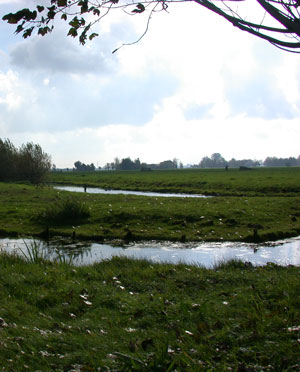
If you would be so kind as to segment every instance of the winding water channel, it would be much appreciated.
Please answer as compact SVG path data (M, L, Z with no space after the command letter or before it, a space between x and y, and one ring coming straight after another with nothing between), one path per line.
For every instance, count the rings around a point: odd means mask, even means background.
M232 242L214 243L182 243L160 242L144 242L134 243L124 246L112 246L107 244L89 243L78 243L76 244L62 240L54 240L47 243L40 241L37 243L41 252L45 258L52 259L62 258L67 261L71 259L74 265L89 265L114 256L121 256L132 257L138 259L146 259L156 262L167 262L175 264L181 263L204 266L210 268L220 262L227 261L231 259L238 259L245 262L250 262L254 265L265 265L268 263L272 263L285 266L288 265L300 265L300 237L292 239L288 239L276 242L261 244L233 243ZM0 250L5 251L28 255L27 248L35 241L28 239L24 240L20 239L0 239Z
M140 242L127 245L114 246L107 244L81 242L75 243L60 239L54 240L47 242L30 239L0 239L0 251L4 251L17 254L29 256L28 249L33 245L38 246L41 255L48 259L71 260L74 265L89 265L102 260L110 259L114 256L124 256L139 259L146 259L155 262L166 262L174 264L183 263L193 265L198 265L210 268L221 262L225 262L232 259L236 259L256 265L265 265L269 263L286 266L289 265L300 265L300 236L296 238L260 244L235 242L209 243L208 242L198 243L147 242ZM55 186L54 189L75 192L84 192L93 193L138 195L156 197L186 197L199 198L210 197L205 195L161 193L115 190L106 190L98 188L87 188L75 186Z
M109 190L99 188L85 187L87 188L76 186L54 186L54 189L73 192L84 192L96 194L112 194L117 195L115 194L135 195L139 196L160 197L177 197L200 198L207 198L211 196L196 194L169 193L147 192L138 191L120 190L115 190L107 189Z

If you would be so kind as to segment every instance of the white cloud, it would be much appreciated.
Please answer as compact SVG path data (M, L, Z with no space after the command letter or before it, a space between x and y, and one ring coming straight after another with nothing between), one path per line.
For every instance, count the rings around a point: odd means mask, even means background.
M169 13L163 12L153 15L148 33L138 44L122 47L115 55L110 52L123 43L135 41L144 30L146 20L137 16L129 17L121 13L104 21L99 37L85 47L79 46L76 40L65 37L66 29L62 30L60 25L52 35L43 38L37 37L21 42L11 36L5 38L9 46L3 54L0 77L0 137L5 136L16 142L37 141L51 154L56 165L72 167L75 160L104 164L113 160L115 156L137 158L149 162L156 162L177 157L185 163L190 162L198 163L203 156L219 151L225 158L236 157L263 158L267 156L298 156L300 91L299 61L296 56L280 51L269 44L233 27L222 19L194 3L184 2L169 7ZM11 54L13 64L7 65L7 49Z

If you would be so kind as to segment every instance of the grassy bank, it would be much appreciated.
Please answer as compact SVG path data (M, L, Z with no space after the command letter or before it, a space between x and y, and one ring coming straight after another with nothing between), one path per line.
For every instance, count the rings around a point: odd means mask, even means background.
M230 263L211 270L182 265L165 265L117 258L87 267L75 267L47 262L27 263L19 258L1 254L0 259L0 349L1 371L157 371L299 371L299 352L300 322L299 315L300 269L296 267L283 268L272 265L256 268L235 262Z
M286 167L284 168L259 168L248 171L241 171L238 169L230 169L227 172L223 169L190 169L143 172L139 171L112 171L90 172L76 172L50 173L48 181L60 184L79 185L85 185L104 188L105 189L116 189L163 192L188 193L211 195L244 196L292 196L299 195L300 191L300 167Z
M79 238L86 238L100 241L104 239L118 239L139 240L144 239L173 240L216 241L229 240L234 241L269 240L299 235L300 231L300 198L296 196L251 196L227 196L201 199L191 198L153 198L138 196L114 195L100 195L84 193L72 193L54 190L50 187L36 187L29 185L0 183L0 235L31 235L35 236L43 234L70 236L74 234Z

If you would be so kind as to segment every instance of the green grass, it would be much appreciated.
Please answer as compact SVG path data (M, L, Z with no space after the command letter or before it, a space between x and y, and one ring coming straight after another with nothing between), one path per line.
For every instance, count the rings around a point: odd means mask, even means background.
M105 195L82 193L73 193L72 198L90 214L81 219L73 217L66 219L46 218L45 211L56 211L70 196L69 192L53 190L50 186L42 188L25 185L0 183L0 234L9 236L16 235L23 236L27 235L36 236L45 234L66 236L70 236L75 233L78 238L100 241L104 239L123 239L127 237L138 240L148 240L153 239L179 241L177 240L198 241L204 240L211 241L248 241L254 239L254 230L257 229L259 240L269 240L299 235L300 229L300 198L296 196L278 196L250 197L226 196L202 199L190 198L155 198L127 195Z
M187 193L214 195L239 196L292 196L299 195L300 191L300 167L284 168L256 168L249 171L240 171L237 169L230 169L227 172L223 169L191 169L155 171L148 172L134 171L112 171L90 172L76 172L50 173L48 181L60 184L85 185L90 186L101 187L105 189L115 189L164 192Z
M75 267L46 262L29 263L18 257L1 254L0 259L0 349L1 371L143 371L299 371L300 305L300 269L296 267L283 268L272 265L256 268L234 261L211 270L193 266L160 264L117 258L87 267Z
M66 225L80 222L85 220L90 217L91 214L89 209L85 202L79 199L68 197L64 199L59 199L45 208L46 209L37 214L36 219L41 223L47 226L52 225Z

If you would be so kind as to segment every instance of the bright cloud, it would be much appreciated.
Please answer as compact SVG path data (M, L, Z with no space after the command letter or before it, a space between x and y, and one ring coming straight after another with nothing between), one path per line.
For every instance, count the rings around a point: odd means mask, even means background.
M77 41L66 36L66 30L59 24L56 31L44 38L34 37L25 41L13 35L14 27L1 23L0 30L0 137L10 138L16 145L29 141L39 142L51 155L57 167L72 167L76 160L101 165L114 160L115 156L137 158L149 162L157 162L177 157L185 163L198 163L203 156L219 152L226 158L263 158L267 156L295 156L299 155L300 62L298 57L279 50L265 42L236 29L222 19L193 3L171 5L168 12L154 14L148 32L140 42L131 46L124 46L117 53L111 54L114 49L124 43L134 42L144 31L145 21L138 17L128 17L121 13L109 19L99 29L100 37L84 47L78 45ZM9 2L0 1L0 10L7 11ZM14 8L26 6L27 2L20 0Z

